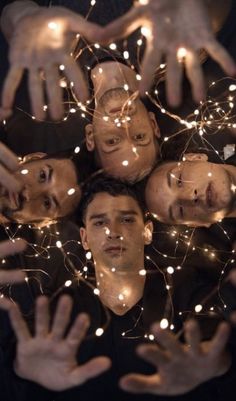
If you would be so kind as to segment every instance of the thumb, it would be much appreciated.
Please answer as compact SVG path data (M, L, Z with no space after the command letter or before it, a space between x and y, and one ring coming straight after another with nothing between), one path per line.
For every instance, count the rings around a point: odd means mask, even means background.
M73 15L69 17L69 29L73 32L79 33L81 35L85 37L88 41L92 42L96 42L98 41L98 37L102 34L103 29L100 25L88 21L82 17L78 15Z
M110 23L100 32L101 36L99 38L97 35L97 41L102 44L107 44L117 39L121 39L129 35L133 32L144 23L143 11L143 7L134 7L124 15L114 21Z
M82 384L88 380L97 376L101 374L105 371L110 368L111 364L111 362L109 358L100 356L102 357L97 357L92 359L83 365L82 365L75 369L75 370L72 375L72 378L74 385L80 385Z

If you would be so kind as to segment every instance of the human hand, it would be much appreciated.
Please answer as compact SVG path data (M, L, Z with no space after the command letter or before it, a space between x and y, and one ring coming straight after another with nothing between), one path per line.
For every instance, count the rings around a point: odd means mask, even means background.
M15 370L16 374L25 379L31 380L51 390L60 391L68 389L75 386L81 385L89 379L97 376L102 373L110 367L110 360L106 357L97 357L92 359L83 365L78 366L76 358L77 350L85 335L89 324L89 320L87 314L80 314L76 319L68 334L64 337L65 332L69 322L72 305L72 299L66 295L61 297L54 317L51 330L49 327L49 323L48 300L44 297L37 298L36 311L35 336L31 336L25 322L21 316L18 306L5 298L0 299L0 306L9 312L9 316L18 341L17 346L17 353L15 363Z
M80 101L83 102L88 98L88 91L86 83L80 68L75 61L71 52L75 37L75 33L79 33L89 41L96 41L96 35L102 28L95 24L88 22L81 16L63 7L55 7L50 8L42 7L36 8L28 14L15 21L14 30L9 40L9 55L10 67L3 86L2 99L2 103L0 114L1 119L7 118L11 112L16 92L22 78L25 69L29 72L28 83L33 115L38 119L42 120L46 117L43 108L45 103L44 96L44 78L51 117L56 120L60 119L63 115L63 103L62 90L59 84L60 79L59 72L59 66L63 64L65 74L70 84L73 83L73 91Z
M120 382L122 389L135 393L150 393L170 396L183 394L193 389L200 384L214 377L219 376L227 371L230 365L230 358L225 351L225 347L228 339L230 330L228 324L222 323L219 325L216 333L210 342L201 342L201 336L199 327L196 321L192 320L185 325L185 338L187 345L181 344L172 333L167 330L162 330L159 325L155 324L152 329L152 331L159 345L140 345L137 350L139 355L147 361L157 367L157 373L149 376L138 374L129 374L123 377Z
M15 193L19 192L22 188L22 185L20 181L15 178L14 173L19 167L19 161L16 155L7 147L2 143L0 141L0 196L1 194L1 186L10 193Z
M4 241L0 243L0 258L3 258L7 256L14 255L15 253L19 253L23 251L24 250L26 246L26 242L22 239L18 239L13 241L9 240L10 241ZM0 270L0 285L11 284L13 284L18 283L23 281L25 277L25 275L23 271L19 270L8 271Z
M166 88L167 100L171 106L178 106L182 98L181 85L183 74L183 67L185 66L187 76L191 84L193 97L196 102L203 100L205 96L205 89L203 73L201 69L198 51L203 48L223 69L230 76L236 74L236 65L227 51L215 38L211 26L208 12L203 0L138 0L128 13L107 25L101 35L97 40L101 43L106 44L129 35L139 27L147 27L146 44L146 49L141 68L140 94L144 96L146 91L149 90L153 81L155 71L159 67L164 55L166 60Z

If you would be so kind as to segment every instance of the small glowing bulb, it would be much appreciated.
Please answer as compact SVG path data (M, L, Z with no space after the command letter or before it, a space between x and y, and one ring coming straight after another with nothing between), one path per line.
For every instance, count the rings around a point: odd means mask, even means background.
M92 254L89 250L86 254L86 259L90 260L92 258Z
M199 304L195 306L195 312L197 313L201 312L202 308L202 305Z
M94 6L96 4L96 0L91 0L90 4L92 5L90 6Z
M140 81L142 78L140 74L136 74L136 80Z
M148 337L150 341L154 341L155 338L153 334L150 334Z
M118 298L120 301L124 300L124 295L123 294L120 294L119 293Z
M182 47L180 47L177 52L177 57L179 61L181 61L186 57L187 53L187 52L186 48Z
M116 50L117 47L115 43L111 43L109 46L110 49L112 50Z
M100 45L97 43L96 44L95 42L94 47L98 49L100 48Z
M100 67L98 71L99 71L100 74L102 74L103 70L101 67Z
M143 26L142 28L141 26L141 33L144 37L149 38L151 37L151 31L147 26Z
M236 190L236 186L233 184L231 184L231 188L232 192L235 192Z
M174 272L174 268L171 266L170 265L167 269L167 271L169 274L173 274Z
M75 188L70 188L67 192L68 195L70 196L74 194L75 192Z
M61 71L65 70L65 67L62 63L59 67L59 68Z
M93 292L94 292L95 295L100 295L100 290L97 288L95 288Z
M56 245L58 248L62 248L62 244L61 241L57 241L56 244Z
M22 169L24 170L21 170L21 174L23 175L27 175L29 172L30 171L26 169Z
M52 21L48 23L48 28L52 30L56 30L58 26L55 22Z
M229 91L235 91L236 89L236 85L234 84L233 84L229 86Z
M160 323L161 330L162 329L166 329L169 325L169 323L167 319L165 318L163 318Z
M127 50L123 52L123 55L124 59L127 59L125 60L129 59L129 52Z
M122 163L123 166L128 166L129 164L128 160L124 160Z
M103 335L104 331L102 328L98 328L95 333L96 337L97 335L98 337Z
M129 88L128 84L124 84L124 90L127 91L129 90Z
M210 171L208 174L208 177L212 177L212 173Z
M145 269L141 269L140 271L139 269L139 275L141 276L145 276L146 274L146 270Z
M144 43L143 42L142 39L138 39L137 41L137 45L140 46Z
M74 153L78 154L80 151L80 147L78 146L76 146L74 150Z
M66 287L67 287L71 286L72 282L71 280L67 280L64 285Z
M72 108L68 111L73 114L74 113L76 113L76 109L74 108Z

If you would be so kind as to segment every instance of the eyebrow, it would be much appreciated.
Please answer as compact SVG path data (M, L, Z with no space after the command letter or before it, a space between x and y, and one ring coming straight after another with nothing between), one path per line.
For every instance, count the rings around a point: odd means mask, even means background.
M50 182L52 178L53 173L53 169L51 165L47 164L46 165L49 170L48 179L49 183Z
M46 164L46 165L49 170L48 178L48 182L50 182L52 179L53 171L54 173L52 166L48 164ZM61 206L58 200L55 195L51 195L51 197L56 206L57 209L60 209L60 205Z
M167 173L167 183L169 188L171 188L171 175L172 167Z
M136 211L132 210L121 210L120 209L119 214L123 216L124 215L131 215L138 216L138 213ZM103 218L107 216L107 213L101 213L99 214L94 214L89 217L89 219L90 221L96 219Z

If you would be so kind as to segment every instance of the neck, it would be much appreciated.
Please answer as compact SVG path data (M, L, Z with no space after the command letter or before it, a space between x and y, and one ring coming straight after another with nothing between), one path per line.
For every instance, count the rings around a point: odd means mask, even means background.
M97 65L92 71L91 76L94 87L95 99L97 103L104 93L112 89L124 87L125 84L127 84L131 92L137 92L138 88L136 77L136 73L129 67L121 63L112 61L110 62L105 62Z
M139 271L143 268L141 267L133 269L132 268L127 271L116 269L116 271L111 271L111 268L96 265L95 269L96 273L96 277L97 287L100 292L100 298L103 304L106 306L116 314L119 315L123 315L129 310L142 298L145 281L145 276L140 276Z

